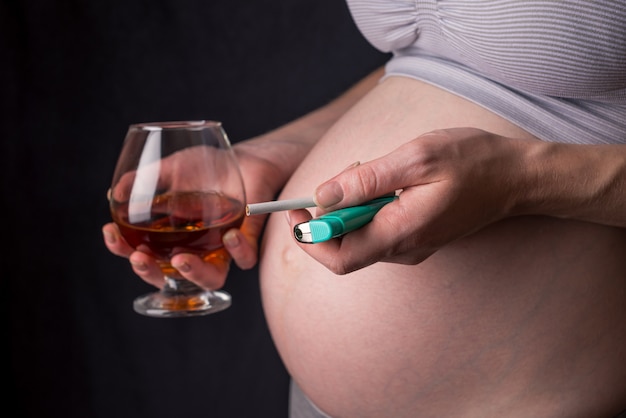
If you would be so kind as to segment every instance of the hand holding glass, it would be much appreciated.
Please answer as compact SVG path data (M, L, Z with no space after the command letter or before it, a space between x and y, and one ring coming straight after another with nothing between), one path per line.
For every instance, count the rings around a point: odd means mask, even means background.
M171 256L181 253L193 253L201 257L205 262L228 263L230 256L223 247L222 236L228 229L241 226L245 213L246 202L243 182L238 164L227 137L220 123L212 121L185 121L136 124L129 127L114 173L110 196L111 215L127 243L137 250L151 255L156 259L165 277L165 286L159 291L137 298L134 302L134 310L141 314L157 317L181 317L203 315L223 310L231 305L231 297L227 292L206 290L186 280L170 263Z

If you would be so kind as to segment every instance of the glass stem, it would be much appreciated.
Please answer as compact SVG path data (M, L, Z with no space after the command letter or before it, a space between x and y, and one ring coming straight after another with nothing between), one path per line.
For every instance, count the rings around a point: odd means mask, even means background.
M197 293L201 290L197 285L187 280L183 279L177 279L165 276L165 285L162 291L166 294L173 295L182 295L186 294L189 295Z

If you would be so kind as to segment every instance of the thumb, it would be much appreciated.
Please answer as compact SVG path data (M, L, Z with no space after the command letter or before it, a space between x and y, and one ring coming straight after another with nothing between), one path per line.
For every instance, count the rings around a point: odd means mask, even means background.
M337 175L317 187L314 194L314 199L317 206L326 210L356 205L375 198L390 194L403 187L402 168L397 166L400 162L395 159L392 153L388 155L363 164L357 163L353 164Z

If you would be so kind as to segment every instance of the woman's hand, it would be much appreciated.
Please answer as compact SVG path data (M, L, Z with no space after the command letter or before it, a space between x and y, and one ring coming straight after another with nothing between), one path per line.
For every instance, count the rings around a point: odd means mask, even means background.
M517 195L523 192L523 179L530 174L524 162L527 155L539 141L506 138L473 128L456 128L427 133L405 144L383 157L363 164L354 165L318 187L315 196L318 206L328 211L359 204L394 191L400 191L399 199L383 207L369 224L340 238L317 244L298 244L310 255L336 274L345 274L380 261L407 264L420 263L443 246L512 214ZM298 210L289 213L291 227L312 218L307 210Z
M257 202L271 200L283 184L280 181L287 176L279 173L280 168L267 159L260 156L268 152L265 144L263 152L257 152L254 142L241 146L234 145L234 149L241 169L248 202ZM233 261L242 269L250 269L258 262L258 241L267 215L256 215L245 218L240 229L235 228L227 231L223 236L222 240ZM160 288L164 285L163 274L154 259L144 252L136 251L126 243L115 224L110 222L102 227L106 246L112 253L122 257L128 258L135 273L148 283ZM187 279L205 288L217 289L223 286L227 277L231 260L205 262L198 256L186 253L174 255L171 260L173 266Z

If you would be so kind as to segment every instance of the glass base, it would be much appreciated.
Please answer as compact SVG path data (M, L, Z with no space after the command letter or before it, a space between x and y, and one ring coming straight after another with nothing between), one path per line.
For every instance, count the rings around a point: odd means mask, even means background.
M136 312L146 316L164 318L200 316L218 312L228 308L231 304L231 295L224 291L210 291L198 288L192 292L188 290L183 292L172 289L166 286L162 291L149 294L135 299L133 306Z

